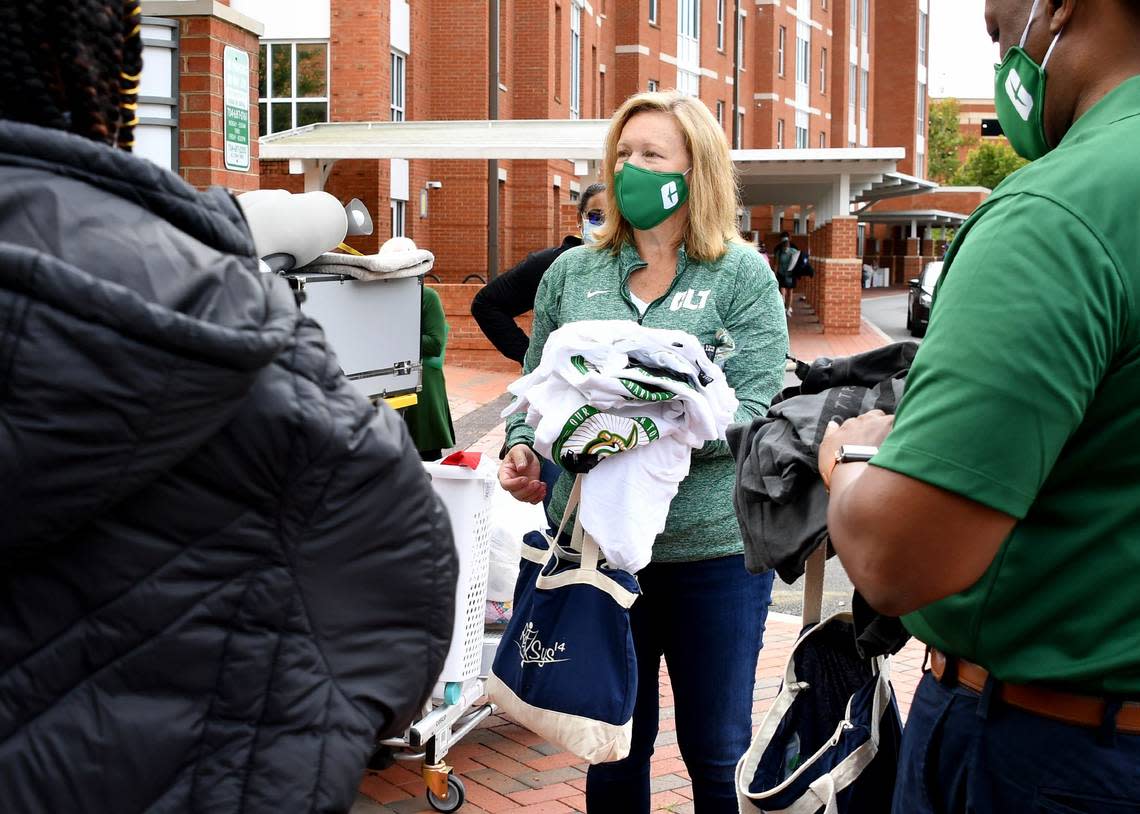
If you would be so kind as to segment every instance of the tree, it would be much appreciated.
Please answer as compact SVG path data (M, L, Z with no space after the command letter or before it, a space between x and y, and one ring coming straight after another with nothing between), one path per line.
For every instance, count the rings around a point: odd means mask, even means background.
M968 155L965 165L958 171L953 180L956 185L969 186L980 186L993 189L1010 174L1028 163L1025 159L1021 158L1005 140L983 143Z
M959 152L962 145L971 146L975 139L962 135L959 125L960 107L957 99L949 98L930 103L929 109L928 142L927 150L928 160L928 171L931 178L943 184L949 184L961 167Z

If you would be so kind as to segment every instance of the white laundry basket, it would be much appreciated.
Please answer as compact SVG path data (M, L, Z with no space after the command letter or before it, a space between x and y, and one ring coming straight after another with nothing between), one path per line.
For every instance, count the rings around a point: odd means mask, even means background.
M455 617L452 640L439 683L461 683L477 677L481 668L491 532L491 499L497 475L493 467L481 465L476 471L465 467L426 463L424 467L431 478L433 487L448 511L459 559L459 571L456 592Z

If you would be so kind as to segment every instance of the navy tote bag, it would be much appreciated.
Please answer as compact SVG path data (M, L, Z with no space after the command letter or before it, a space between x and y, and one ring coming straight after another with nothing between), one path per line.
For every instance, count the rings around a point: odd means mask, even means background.
M575 519L570 547L564 547L562 533L580 498L582 475L578 476L557 534L553 540L538 531L524 537L522 563L515 591L512 617L497 651L487 683L487 695L507 716L557 746L592 764L620 760L629 754L636 689L636 663L628 612L640 593L636 578L627 572L607 567L600 559L598 546Z

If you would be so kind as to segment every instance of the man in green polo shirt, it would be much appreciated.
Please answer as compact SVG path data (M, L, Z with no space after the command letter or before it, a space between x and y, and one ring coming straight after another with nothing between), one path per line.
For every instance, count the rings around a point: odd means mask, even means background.
M1135 0L987 0L985 21L1003 56L995 89L999 118L1014 148L1034 162L1007 179L967 222L948 253L930 324L895 420L875 414L831 428L820 453L820 472L831 487L829 525L834 546L858 590L882 612L902 616L907 629L931 647L931 670L920 685L908 720L894 808L896 814L939 812L1140 812L1140 308L1140 3ZM858 463L853 445L880 446L870 463Z

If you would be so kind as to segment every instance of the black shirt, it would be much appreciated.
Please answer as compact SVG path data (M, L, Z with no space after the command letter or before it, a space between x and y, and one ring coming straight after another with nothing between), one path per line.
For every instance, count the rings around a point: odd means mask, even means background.
M533 309L537 291L543 275L558 256L568 249L582 245L583 241L579 236L566 236L561 245L531 253L512 269L494 279L480 290L472 302L471 312L484 334L503 355L522 364L529 345L529 337L515 322L515 318Z

